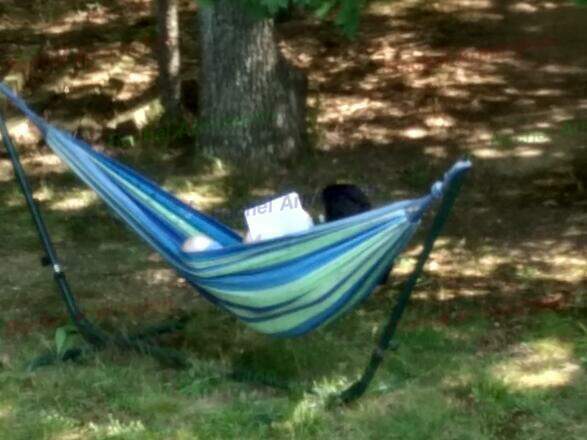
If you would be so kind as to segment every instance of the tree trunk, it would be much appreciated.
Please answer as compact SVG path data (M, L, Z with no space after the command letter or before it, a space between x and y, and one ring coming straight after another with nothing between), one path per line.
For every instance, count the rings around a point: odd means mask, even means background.
M161 98L165 111L168 116L177 116L181 110L181 89L180 66L179 30L178 15L178 0L156 0L158 37L157 46L157 57L159 68L159 81Z
M288 64L280 52L276 42L273 20L256 18L236 0L215 0L210 6L202 7L199 12L200 71L199 76L199 145L204 151L234 162L274 158L283 159L292 157L305 143L305 103L307 83L304 74Z

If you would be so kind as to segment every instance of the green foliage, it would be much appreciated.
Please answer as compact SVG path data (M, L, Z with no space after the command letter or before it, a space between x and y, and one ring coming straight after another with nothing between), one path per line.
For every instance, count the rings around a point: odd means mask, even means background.
M289 0L258 0L257 2L251 1L252 4L257 3L266 9L269 14L274 15L282 9L286 9L291 1Z
M243 3L251 13L259 17L272 17L282 10L286 9L291 5L295 5L305 9L311 12L321 19L329 17L333 17L335 22L346 36L350 38L357 34L361 9L365 6L366 0L237 0ZM213 0L198 1L200 4L209 5L213 3Z
M353 0L342 0L340 3L340 8L336 18L336 22L347 36L354 36L358 30L360 10L364 2Z
M58 328L55 333L55 345L58 355L62 355L67 350L77 343L79 339L79 335L78 331L76 327L72 325L67 325Z
M313 12L318 17L323 19L331 15L335 16L335 22L341 29L346 36L353 37L356 33L358 29L360 13L366 2L365 0L296 0L295 3Z

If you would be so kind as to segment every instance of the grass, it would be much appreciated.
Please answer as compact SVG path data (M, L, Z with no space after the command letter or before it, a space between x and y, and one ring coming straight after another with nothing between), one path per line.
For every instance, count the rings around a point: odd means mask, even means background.
M367 396L349 408L328 408L327 396L349 382L364 364L369 338L359 332L353 337L334 338L335 330L321 332L305 341L276 343L256 338L256 346L224 350L223 359L191 353L193 365L188 371L165 370L148 358L112 352L102 353L80 365L62 365L30 373L23 372L19 365L38 351L42 335L36 334L22 340L15 359L1 370L0 438L90 438L94 439L173 438L339 438L442 439L522 438L547 439L559 434L570 439L584 438L587 432L584 365L585 351L585 333L569 319L548 312L534 316L514 343L488 352L483 350L489 328L479 318L446 327L423 321L412 311L401 333L402 348L388 359ZM269 369L273 374L308 386L314 393L303 392L301 387L289 392L231 381L221 376L232 361L252 369ZM346 319L359 330L366 328L365 318L352 317Z
M35 187L71 281L87 315L98 320L103 327L131 329L187 310L193 316L184 332L161 341L186 353L192 365L188 370L170 370L147 357L108 349L77 364L67 363L26 373L24 365L43 350L55 347L54 331L68 322L47 273L36 265L38 242L14 183L4 183L0 215L13 221L0 223L8 247L20 249L0 271L3 285L12 287L0 300L3 313L0 330L0 439L185 439L270 438L503 439L583 438L587 435L586 404L587 329L581 323L582 306L555 311L536 309L517 314L514 299L487 298L475 290L476 274L489 283L491 278L521 292L543 291L547 269L539 263L522 265L514 256L489 244L470 249L449 237L440 241L428 273L423 278L399 331L400 350L389 354L364 399L346 408L330 406L330 397L350 384L364 368L379 328L393 302L398 283L381 291L356 312L300 340L273 340L254 333L194 295L153 253L137 241L71 178L57 174L58 185L35 179ZM241 205L275 187L308 183L309 176L298 176L282 182L269 170L254 176L222 173L213 167L194 176L177 173L165 181L168 187L188 198L195 194L210 202L209 210ZM397 177L405 187L422 187L434 172L409 168ZM413 265L415 253L409 252L398 261L399 282ZM138 166L151 163L131 148L123 151ZM253 384L226 377L231 371L253 380ZM457 265L464 278L453 280L451 272ZM345 166L351 176L355 171L352 157Z
M92 126L109 127L121 101L137 99L136 110L144 109L152 79L132 83L126 79L154 71L148 38L127 19L149 15L149 2L131 2L139 8L133 15L122 1L77 2L72 13L70 1L33 2L32 14L40 22L29 32L30 7L10 12L16 31L1 29L6 41L36 41L45 30L50 43L27 85L28 96L50 95L36 104L54 120L74 121L79 115L96 109L88 134L98 135L114 154L229 225L242 229L242 208L274 194L297 190L308 205L318 189L331 182L351 182L363 186L375 203L423 194L454 157L471 154L476 165L398 330L399 351L389 354L364 398L347 408L329 407L329 396L344 389L362 370L399 285L414 263L416 244L396 264L397 280L348 316L304 338L288 341L272 340L252 332L199 297L126 229L45 150L29 147L22 156L66 271L86 314L105 328L129 330L187 311L191 317L185 332L160 341L182 351L193 364L188 370L172 370L138 354L107 350L82 361L26 372L25 364L44 350L55 347L55 332L68 322L47 270L39 267L39 243L4 156L0 160L0 439L313 439L587 439L587 342L584 237L584 191L568 179L572 168L579 179L582 162L568 163L584 142L578 74L585 65L575 54L582 16L568 9L557 56L540 49L522 64L518 52L506 63L481 50L472 65L451 62L453 50L523 44L530 15L517 13L496 21L495 5L440 4L421 2L378 2L364 18L365 26L357 42L340 45L329 30L317 33L306 23L285 30L285 40L317 89L311 92L310 127L312 143L322 148L284 167L232 170L216 159L193 154L193 130L151 122L142 132L128 134L121 116L118 129L94 133ZM395 55L413 52L414 45L444 51L444 61L426 73L410 67L413 59ZM58 32L61 26L81 11L94 11L71 34ZM71 86L72 97L94 87L104 94L69 103L60 86ZM550 36L548 14L540 7L533 29ZM27 49L22 44L4 45L6 64ZM112 14L120 20L119 30L104 32L98 23ZM234 370L257 381L252 384L226 378ZM519 96L533 97L533 108L518 105ZM106 86L101 78L106 70L122 70L110 78ZM94 32L76 32L94 19ZM480 18L474 27L461 13ZM135 62L120 66L121 55ZM494 97L506 98L500 107Z

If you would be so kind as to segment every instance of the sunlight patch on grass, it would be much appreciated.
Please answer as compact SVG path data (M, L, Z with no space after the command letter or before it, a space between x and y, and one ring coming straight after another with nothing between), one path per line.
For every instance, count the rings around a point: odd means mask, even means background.
M48 173L52 171L57 167L64 169L67 169L59 157L53 153L41 154L36 153L34 157L29 160L25 159L22 160L23 164L33 167L39 172L38 168L43 168L42 171Z
M87 95L89 88L96 94L107 95L114 100L126 101L139 96L146 91L156 77L156 64L150 60L146 62L144 58L149 53L150 48L139 42L133 42L128 49L132 51L132 55L126 54L120 57L120 47L119 43L104 44L90 53L83 53L78 56L85 60L92 59L92 65L81 71L75 71L46 84L47 89L67 94L72 98L81 98ZM74 56L78 54L74 49L70 50L60 49L50 54L55 57Z
M494 7L494 3L490 0L447 0L449 1L433 2L432 5L435 10L446 12L456 12L454 13L462 12L463 8L475 10L481 10L485 9L489 10Z
M568 256L563 254L556 254L552 259L552 263L555 268L550 276L552 276L563 281L567 281L578 282L582 280L584 281L587 273L587 263L584 258ZM557 271L559 275L557 277Z
M127 436L137 436L146 431L145 425L139 420L134 420L126 422L120 421L110 414L108 422L100 424L91 422L88 426L89 431L99 436L123 436L123 438L127 438Z
M228 201L227 195L223 184L225 179L229 176L229 173L224 167L221 160L214 160L209 169L198 175L197 179L193 179L185 176L170 176L165 179L163 186L184 202L194 207L199 210L211 209L224 204Z
M327 398L332 396L332 392L324 395L306 394L296 403L290 406L289 415L271 424L276 431L287 433L289 437L296 438L314 438L323 428L328 419Z
M1 405L0 406L0 420L5 419L11 416L12 414L13 409L12 406L6 403L5 403Z
M318 122L325 123L342 122L346 117L359 116L363 116L367 113L373 115L375 110L386 110L389 105L386 101L378 99L359 99L353 96L346 97L342 97L330 98L328 104L318 116ZM327 104L323 102L320 104Z
M103 87L107 85L110 78L109 73L104 71L92 71L74 78L67 78L67 90L73 91L73 93L68 93L72 98L77 95L81 95L81 93L75 93L76 89L82 90L85 88L95 86L96 84Z
M451 240L440 240L426 265L426 273L431 274L433 289L430 289L430 281L422 280L413 295L414 298L421 299L449 300L458 297L477 297L495 293L495 288L486 283L456 283L457 279L495 279L496 275L511 282L515 281L517 287L528 292L530 288L534 288L537 294L547 290L552 294L561 294L566 297L569 292L580 292L581 283L587 272L587 262L571 241L549 240L528 240L522 248L512 248L502 247L498 249L492 246L478 247L474 255L469 254L466 241L458 242ZM412 270L421 246L415 246L397 260L393 270L393 276L407 276ZM453 271L458 266L458 275Z
M322 380L314 383L313 388L313 392L318 396L325 398L341 392L349 386L352 385L348 377L344 375L330 375L329 377Z
M493 375L509 387L518 390L533 388L547 388L564 386L573 381L581 372L581 366L573 360L571 347L557 339L551 338L546 338L536 342L519 345L512 359L501 362L492 369Z
M425 123L428 127L447 128L453 127L456 123L456 120L448 114L440 114L436 115L430 115L425 118Z
M35 143L40 140L40 136L39 131L35 129L33 124L26 119L20 117L16 120L10 119L6 123L10 136L14 144L18 145L23 144L30 145ZM0 134L0 141L2 138Z
M429 156L432 156L436 158L444 159L448 157L448 153L446 148L447 147L438 145L439 146L429 146L424 148L424 153Z
M471 154L481 159L496 159L519 158L536 158L544 155L544 150L539 148L534 148L526 146L518 146L510 150L488 147L475 149Z
M76 29L88 23L99 25L104 25L115 19L116 15L98 3L93 3L94 7L87 10L81 10L77 8L69 12L62 18L58 20L53 19L57 12L57 8L51 10L53 2L41 2L46 7L38 12L47 23L42 23L36 26L39 31L50 34L62 34Z
M4 183L9 181L13 179L13 175L12 166L8 161L1 161L0 164L0 182Z
M429 134L428 130L425 129L421 127L410 127L402 132L403 136L409 139L420 139L425 137Z
M197 207L197 209L209 209L221 205L226 202L226 198L210 191L190 190L186 191L180 191L175 193L176 196L186 203L191 205Z
M537 148L527 147L522 146L520 147L515 148L510 156L516 157L519 158L534 158L542 156L544 153L542 149Z
M494 148L477 148L471 152L472 155L480 159L502 159L508 156L505 151Z
M142 282L146 282L149 286L162 285L167 285L177 279L177 275L173 270L164 268L165 269L149 269L141 271L135 273L135 278Z
M66 211L79 211L89 207L98 201L98 197L94 191L87 189L75 189L68 192L65 196L50 204L50 208L53 210Z
M13 208L25 206L25 200L20 189L17 185L13 185L4 195L4 200L3 207ZM55 193L52 187L43 182L35 188L33 195L35 200L41 203L49 201L54 197Z
M531 2L516 2L516 3L508 7L509 10L513 12L522 13L534 13L538 11L539 7L535 5L531 4Z
M116 117L110 120L108 124L109 128L114 128L126 122L132 121L137 128L140 129L146 126L160 117L163 111L163 107L157 98L124 112L119 113Z
M302 424L306 424L312 421L318 416L320 411L323 407L320 401L313 396L308 395L298 403L295 407L289 420L289 421L293 426Z

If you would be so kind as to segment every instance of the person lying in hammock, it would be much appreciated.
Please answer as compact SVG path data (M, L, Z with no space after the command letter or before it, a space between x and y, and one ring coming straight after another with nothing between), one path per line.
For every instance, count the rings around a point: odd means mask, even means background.
M293 192L245 210L245 219L248 226L248 232L243 242L250 243L275 238L305 231L313 227L314 223L313 219L303 208L298 194ZM371 209L371 204L367 196L356 185L344 184L334 184L324 188L321 195L325 216L325 221L328 222L351 216ZM182 247L184 252L195 252L221 248L220 244L203 235L197 235L186 240Z

